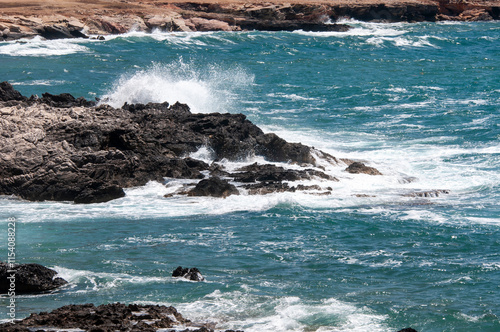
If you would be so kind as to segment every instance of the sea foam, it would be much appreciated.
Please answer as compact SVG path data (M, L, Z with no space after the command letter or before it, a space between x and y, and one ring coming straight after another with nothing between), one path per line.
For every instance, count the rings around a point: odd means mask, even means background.
M139 69L122 75L115 82L112 87L102 98L102 103L106 103L114 107L120 107L125 103L129 104L155 102L159 103L164 102L174 103L179 102L188 104L194 113L226 112L231 110L232 103L236 97L236 90L246 88L253 83L254 76L249 74L239 67L226 68L216 65L208 65L198 66L194 63L186 63L182 59L168 64L154 63L146 69Z

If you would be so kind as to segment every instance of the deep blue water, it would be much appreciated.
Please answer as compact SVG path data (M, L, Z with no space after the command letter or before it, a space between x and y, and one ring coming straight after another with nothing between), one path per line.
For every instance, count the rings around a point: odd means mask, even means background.
M340 182L318 184L334 188L333 196L284 193L257 197L244 195L225 199L176 197L167 199L162 196L178 188L182 181L167 180L167 186L156 183L127 190L127 197L104 204L80 205L47 202L29 203L10 197L0 198L0 260L7 260L7 218L17 218L17 261L34 262L55 268L71 285L51 294L18 297L18 318L72 303L136 302L173 305L191 319L217 322L219 327L259 331L393 331L410 326L420 331L500 331L500 23L465 23L373 24L350 22L356 28L347 33L264 32L218 33L131 33L106 40L32 41L0 43L0 81L8 80L25 95L68 92L78 96L101 99L119 108L124 102L187 102L194 112L242 112L267 132L275 132L287 140L315 146L340 158L360 159L380 170L384 176L350 175L340 166L325 165L328 173L339 178ZM171 279L170 274L178 265L199 267L208 282L194 283ZM410 197L408 192L447 189L451 194L428 198ZM0 297L0 319L4 319L8 297ZM209 148L201 146L196 158L210 159Z

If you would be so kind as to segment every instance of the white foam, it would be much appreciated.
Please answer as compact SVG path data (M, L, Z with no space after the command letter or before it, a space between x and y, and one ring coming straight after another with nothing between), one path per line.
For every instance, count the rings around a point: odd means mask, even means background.
M47 86L62 85L67 83L67 81L61 80L31 80L33 81L21 82L12 82L10 83L14 86L18 85L29 86Z
M161 277L141 276L136 276L124 273L116 273L96 272L92 271L71 269L58 266L52 267L58 274L57 276L67 280L70 284L70 288L79 292L83 292L91 290L94 291L98 291L104 289L114 288L119 287L124 284L135 284L164 283L178 282L167 273L166 276Z
M114 107L120 107L126 102L130 104L154 102L168 102L172 104L176 102L187 103L190 107L192 112L197 113L223 112L230 111L230 106L235 97L235 90L244 88L253 83L254 77L239 68L224 68L214 65L204 65L201 70L193 63L186 64L181 57L178 61L168 64L155 63L147 68L134 71L123 75L114 83L112 88L102 97L102 103L106 103Z
M38 36L32 39L24 39L3 44L0 44L0 54L3 54L13 56L30 56L34 57L57 56L79 53L91 52L88 48L80 44L81 40L68 39L54 40L44 40Z
M193 303L174 304L186 316L193 321L212 321L218 323L217 328L222 329L243 329L250 332L264 331L287 332L308 330L323 331L387 331L388 327L384 322L387 316L374 314L368 308L362 308L331 298L319 301L305 301L298 297L281 297L259 296L239 291L224 293L218 290Z

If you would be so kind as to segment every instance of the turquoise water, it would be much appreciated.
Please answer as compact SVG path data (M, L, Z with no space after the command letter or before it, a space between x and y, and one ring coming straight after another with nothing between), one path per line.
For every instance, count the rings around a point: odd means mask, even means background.
M18 318L72 303L134 302L174 305L189 319L217 322L218 327L259 331L392 331L411 326L420 331L500 331L500 319L500 22L468 23L370 24L350 21L355 28L347 33L266 32L145 34L135 32L105 40L0 42L0 81L8 80L25 95L66 92L89 98L97 97L117 107L126 102L187 102L194 112L242 112L267 132L275 132L287 140L315 146L340 158L362 159L385 174L381 177L346 174L341 166L326 165L326 172L339 178L341 182L319 183L333 187L333 196L284 193L256 197L243 195L225 199L180 197L162 198L183 184L181 180L167 180L167 186L157 183L127 190L127 197L107 203L86 206L54 202L28 203L9 197L0 197L0 243L6 260L7 217L17 218L17 257L19 262L37 262L57 270L71 285L52 294L18 296ZM208 281L203 283L182 282L169 277L177 265L198 267ZM412 197L409 192L447 189L451 193L430 198ZM210 161L209 149L202 146L193 156ZM0 307L5 308L9 299L1 296ZM237 167L238 163L225 162L225 167Z

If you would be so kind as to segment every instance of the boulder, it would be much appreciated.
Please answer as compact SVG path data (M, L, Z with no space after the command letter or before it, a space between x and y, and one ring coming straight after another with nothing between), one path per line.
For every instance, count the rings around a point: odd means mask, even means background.
M231 195L239 195L239 192L237 188L226 180L223 180L217 177L212 177L210 178L201 180L193 189L188 192L188 196L205 196L220 197L225 198Z
M10 285L11 281L10 276L15 276L15 293L38 293L52 290L67 284L67 281L59 277L55 277L57 272L38 264L23 264L10 266L9 264L0 262L0 293L4 294L9 292Z
M383 175L378 170L372 167L367 166L364 164L360 162L354 162L348 166L348 167L344 170L352 174L360 174L362 173L370 175Z
M172 277L178 278L182 278L193 281L204 281L205 279L202 275L198 268L183 268L182 266L178 266L172 273Z

